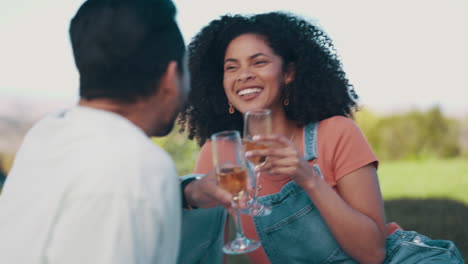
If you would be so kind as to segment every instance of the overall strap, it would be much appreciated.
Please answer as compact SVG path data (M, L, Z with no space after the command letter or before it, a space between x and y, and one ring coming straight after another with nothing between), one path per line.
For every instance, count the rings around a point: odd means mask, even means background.
M304 157L308 162L317 158L317 134L319 122L313 122L315 123L310 123L305 126L304 131Z

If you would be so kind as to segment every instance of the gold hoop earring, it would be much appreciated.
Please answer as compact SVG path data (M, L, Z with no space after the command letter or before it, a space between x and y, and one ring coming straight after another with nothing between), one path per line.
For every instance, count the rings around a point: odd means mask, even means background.
M283 102L284 106L288 106L290 104L289 97L288 95L284 100Z
M229 110L228 108L229 114L234 114L235 110L232 104L229 104Z

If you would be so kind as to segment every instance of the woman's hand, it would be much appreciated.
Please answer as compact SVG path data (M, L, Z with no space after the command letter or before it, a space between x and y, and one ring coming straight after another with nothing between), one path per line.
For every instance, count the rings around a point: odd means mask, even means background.
M320 178L310 165L307 162L294 144L287 138L281 135L271 134L273 135L255 136L253 140L269 146L268 148L264 149L248 151L246 154L247 157L254 156L266 156L268 157L265 163L261 166L257 166L256 171L273 175L289 175L296 184L304 189L314 188L317 182Z

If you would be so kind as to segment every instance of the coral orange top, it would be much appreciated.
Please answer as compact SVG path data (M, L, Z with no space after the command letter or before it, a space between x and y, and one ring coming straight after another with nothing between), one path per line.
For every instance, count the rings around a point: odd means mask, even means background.
M319 123L317 134L317 159L308 162L311 165L318 164L325 180L330 186L336 189L336 184L342 178L353 171L373 162L378 167L378 161L366 139L359 128L351 119L340 116L336 116L331 118L324 120ZM261 175L259 182L262 188L259 191L259 196L262 196L279 192L282 187L291 180L288 176L280 175ZM200 151L194 173L205 174L213 168L211 148L211 143L207 142ZM243 228L247 237L252 238L259 239L251 216L241 214ZM270 263L263 249L261 248L248 254L253 263ZM296 145L301 153L304 153L304 129L300 137L296 138L295 143L302 142L302 144Z

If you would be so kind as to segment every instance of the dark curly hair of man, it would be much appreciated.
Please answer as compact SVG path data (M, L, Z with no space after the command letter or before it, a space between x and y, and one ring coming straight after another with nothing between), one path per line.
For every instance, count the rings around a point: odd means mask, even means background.
M252 16L232 15L226 15L209 23L194 37L188 48L189 54L189 69L191 73L191 91L186 105L179 117L182 132L188 130L189 139L196 139L200 147L214 133L224 130L235 130L242 131L243 125L243 115L237 111L233 114L228 113L228 101L223 88L223 67L225 52L229 42L241 34L252 33L264 36L272 50L283 59L283 69L292 64L295 71L295 76L293 81L282 90L282 98L289 97L290 104L284 107L288 119L296 121L300 125L323 120L338 115L350 117L357 106L357 96L343 71L341 63L331 40L321 29L306 20L295 15L283 12L271 12Z

